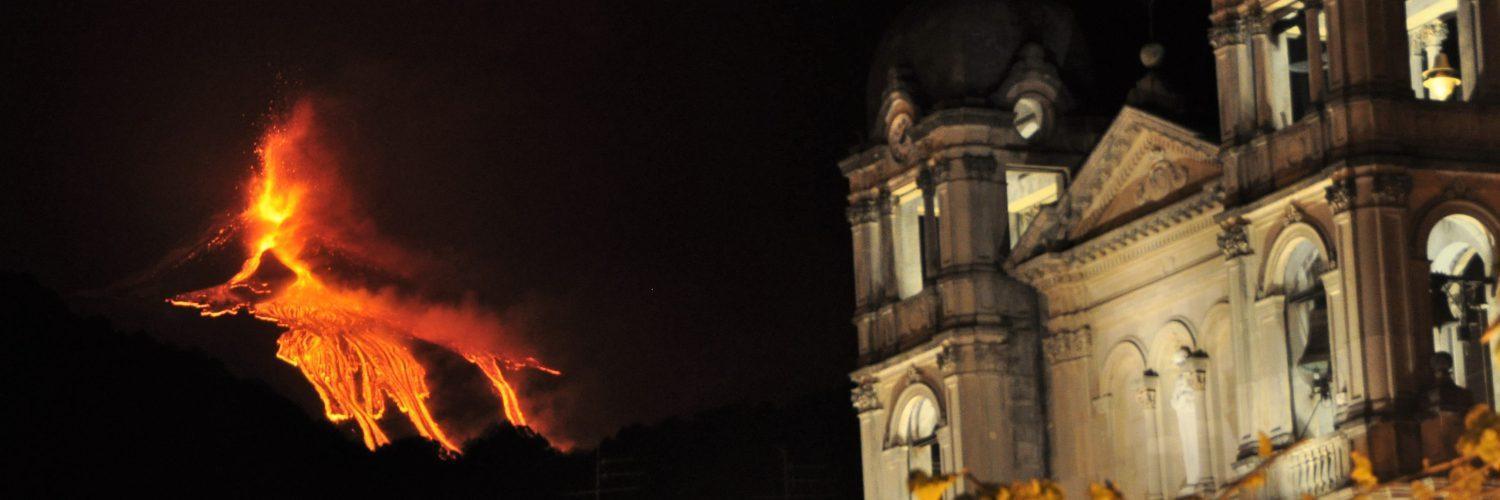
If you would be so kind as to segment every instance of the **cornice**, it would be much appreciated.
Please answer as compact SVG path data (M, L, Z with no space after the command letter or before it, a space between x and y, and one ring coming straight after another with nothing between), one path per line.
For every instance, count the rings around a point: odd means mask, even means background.
M1176 241L1190 234L1195 230L1214 226L1212 218L1193 221L1199 216L1223 207L1225 194L1218 181L1206 185L1201 192L1148 214L1133 221L1061 252L1051 252L1034 257L1015 267L1019 278L1030 283L1048 268L1056 268L1047 261L1054 260L1065 268L1076 269L1084 265L1100 262L1105 269ZM1173 238L1161 239L1145 246L1132 246L1136 243L1182 225L1190 221L1194 222ZM1049 255L1056 256L1052 259L1044 258Z

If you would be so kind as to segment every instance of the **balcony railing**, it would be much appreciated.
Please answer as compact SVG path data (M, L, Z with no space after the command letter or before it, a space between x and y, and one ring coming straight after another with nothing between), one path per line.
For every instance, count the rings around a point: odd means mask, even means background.
M1351 469L1350 442L1340 434L1306 440L1296 444L1282 455L1278 456L1268 471L1268 484L1279 498L1299 498L1305 495L1318 496L1332 492L1342 487L1348 482Z

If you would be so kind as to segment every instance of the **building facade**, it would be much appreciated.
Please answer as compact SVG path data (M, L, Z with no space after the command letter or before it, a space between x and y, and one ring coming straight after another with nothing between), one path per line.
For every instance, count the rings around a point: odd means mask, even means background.
M1368 454L1381 477L1399 476L1450 456L1464 412L1474 403L1495 403L1500 384L1491 350L1477 339L1496 314L1495 234L1500 231L1500 0L1211 0L1209 43L1216 71L1218 130L1196 130L1173 118L1184 105L1157 74L1162 48L1149 44L1141 53L1143 78L1110 116L1077 99L1091 64L1071 8L1046 0L920 2L903 13L884 38L871 73L872 144L839 164L849 183L860 365L851 375L861 438L866 499L906 498L909 473L967 471L988 482L1047 477L1080 494L1090 482L1112 480L1131 498L1165 498L1211 493L1257 466L1256 437L1262 432L1287 453L1269 472L1268 497L1331 494L1347 483L1350 450Z

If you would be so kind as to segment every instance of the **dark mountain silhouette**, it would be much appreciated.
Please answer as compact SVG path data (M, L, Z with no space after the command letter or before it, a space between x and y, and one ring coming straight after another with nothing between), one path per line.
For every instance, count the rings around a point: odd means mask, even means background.
M463 456L445 458L436 444L415 438L399 440L371 454L344 430L310 414L262 383L233 376L221 363L200 352L171 346L143 333L117 332L106 319L75 315L63 299L26 276L0 273L0 371L6 397L3 443L12 464L3 483L8 497L66 497L134 493L168 496L300 497L327 496L411 497L592 498L596 483L607 498L783 498L847 498L857 496L859 478L853 414L841 394L816 394L786 406L738 405L654 424L629 426L594 449L563 454L529 429L497 425L465 445Z

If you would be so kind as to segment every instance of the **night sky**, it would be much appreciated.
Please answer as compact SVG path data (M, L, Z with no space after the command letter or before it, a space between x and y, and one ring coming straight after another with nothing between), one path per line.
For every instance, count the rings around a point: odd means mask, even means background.
M7 62L4 109L9 122L0 207L0 270L27 272L65 294L103 289L148 268L201 233L217 215L240 208L258 137L275 116L298 98L314 98L345 156L342 177L385 239L434 263L421 279L434 294L470 297L512 320L515 334L566 376L529 384L522 396L546 402L562 438L588 444L624 426L736 402L778 401L845 386L855 357L849 232L843 213L847 188L834 163L865 141L865 79L879 35L907 2L862 0L830 2L510 2L456 6L448 3L397 2L6 2L0 9ZM1101 94L1122 96L1140 69L1133 55L1145 36L1143 8L1080 19L1092 31L1093 58L1125 77L1100 79ZM1183 44L1206 48L1202 30L1182 34Z

